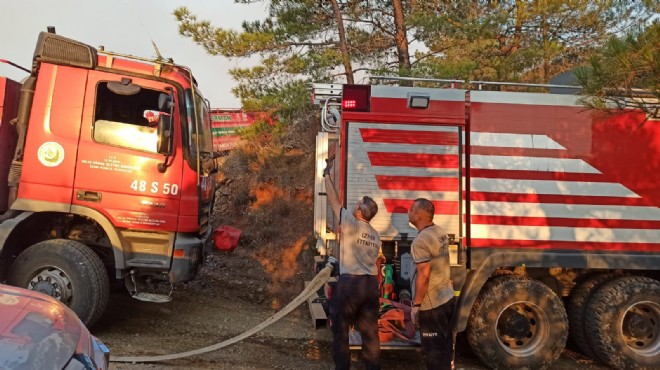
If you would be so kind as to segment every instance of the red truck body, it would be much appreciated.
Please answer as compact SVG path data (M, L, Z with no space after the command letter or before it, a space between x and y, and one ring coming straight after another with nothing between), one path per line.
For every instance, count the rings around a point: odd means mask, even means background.
M373 86L370 112L343 112L343 145L353 158L342 162L341 188L347 191L348 203L368 190L383 207L373 222L386 238L395 239L405 232L413 235L414 231L407 223L407 211L414 198L425 196L434 201L439 219L445 229L465 238L465 247L496 248L502 247L577 250L660 252L658 213L655 209L660 205L660 164L651 159L660 157L660 132L654 122L643 123L644 114L633 112L610 115L589 111L577 104L575 96L554 96L543 94L470 91L470 117L465 118L465 102L448 100L453 97L461 98L466 92L459 90L439 90L440 94L422 114L412 111L408 117L406 91L402 89L400 97L380 97L378 86Z
M0 125L0 176L7 179L0 188L0 198L5 205L0 226L0 275L12 284L53 295L73 308L86 324L91 324L101 316L107 302L109 279L125 280L134 295L144 291L147 280L177 282L192 279L202 259L203 247L210 245L210 216L214 192L214 166L209 109L188 68L162 60L152 60L97 50L85 44L50 33L40 33L31 73L21 84L0 77L0 87L4 86L2 121Z
M375 198L380 210L371 222L383 239L383 252L396 271L397 290L410 292L410 242L418 232L408 222L407 212L415 198L427 198L435 204L435 220L451 235L451 270L458 301L454 330L465 333L476 355L492 367L508 368L545 366L557 357L565 345L569 329L575 342L582 342L579 348L610 366L650 368L660 363L660 296L660 207L660 129L656 121L637 111L602 112L585 109L575 95L373 85L317 85L317 101L324 104L324 125L329 133L321 133L317 142L317 195L315 203L315 229L320 250L332 249L337 241L337 220L328 212L321 177L328 151L335 145L338 164L335 174L337 188L344 205L354 204L363 194ZM623 301L614 303L606 297L616 291ZM639 294L621 290L632 285ZM600 312L601 307L613 307L610 312ZM617 323L610 333L609 322ZM560 296L568 302L565 309Z

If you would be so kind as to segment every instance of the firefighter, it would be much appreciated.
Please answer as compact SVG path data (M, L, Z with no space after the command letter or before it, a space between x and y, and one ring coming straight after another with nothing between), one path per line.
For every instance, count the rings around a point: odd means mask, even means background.
M426 199L420 198L414 201L408 213L409 221L419 232L412 243L411 252L415 264L413 274L413 305L411 317L414 324L419 324L420 329L422 349L427 369L445 369L449 370L453 368L453 336L451 326L455 302L453 285L450 279L449 239L447 234L443 228L433 223L435 209L433 203Z
M367 196L362 197L351 212L341 206L330 175L333 159L329 159L324 174L326 190L329 203L335 215L339 217L341 229L339 248L335 253L337 259L331 256L329 264L334 265L338 259L339 275L336 288L330 300L329 310L333 336L333 359L337 370L350 368L349 327L355 324L362 337L362 353L367 370L380 369L380 344L378 334L379 302L379 292L376 263L381 245L379 234L369 223L379 209L373 199Z

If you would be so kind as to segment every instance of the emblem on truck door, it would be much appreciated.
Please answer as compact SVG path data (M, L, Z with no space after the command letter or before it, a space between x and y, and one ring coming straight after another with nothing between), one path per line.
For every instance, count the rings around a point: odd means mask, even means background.
M38 159L44 166L49 167L53 167L57 166L63 162L64 156L64 151L63 146L56 142L45 142L39 147L38 152Z

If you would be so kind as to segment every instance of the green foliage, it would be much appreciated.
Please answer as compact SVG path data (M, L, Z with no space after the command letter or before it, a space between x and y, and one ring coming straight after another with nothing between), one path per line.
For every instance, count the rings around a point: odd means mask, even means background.
M320 8L314 0L295 0L293 1L271 1L268 18L262 21L244 22L242 32L214 27L208 21L200 20L185 7L177 8L174 13L179 23L179 32L203 47L212 55L220 55L231 58L260 57L260 64L253 67L240 67L229 71L238 84L233 91L241 100L244 109L252 111L264 111L278 114L284 120L288 119L292 112L309 103L308 81L328 79L331 71L339 64L340 58L335 48L336 40L332 34L325 35L332 22L332 14L327 8Z
M660 22L656 21L646 28L639 28L623 36L611 38L599 53L591 58L589 65L578 70L576 74L579 82L583 87L584 103L591 108L607 110L613 108L638 108L653 116L658 117L660 94Z
M346 63L352 63L360 70L372 70L377 69L391 73L398 73L399 68L393 55L396 54L394 23L391 0L379 0L339 2L347 43L340 44L338 21L333 10L332 1L304 0L268 0L268 16L263 21L243 22L241 32L212 26L208 21L199 19L183 6L173 12L179 24L179 33L205 48L210 55L220 55L230 58L260 57L258 66L237 68L230 72L238 82L238 87L233 91L241 100L245 109L278 110L285 105L281 98L298 103L302 98L293 97L293 93L304 93L307 101L310 92L301 90L300 86L309 82L331 82L341 78L348 69ZM344 45L349 57L346 61L341 59L340 45ZM238 3L252 3L258 1L242 0Z
M242 57L247 56L267 50L277 46L275 35L269 30L268 25L264 25L264 29L259 29L255 28L253 32L245 32L241 33L231 30L226 30L214 27L207 21L198 21L197 17L191 14L187 8L182 7L175 10L174 14L179 22L179 31L182 35L190 38L196 43L204 47L210 55L221 55L227 57Z
M232 91L241 99L245 109L278 113L285 122L295 117L295 112L309 103L309 82L343 82L348 70L379 74L457 79L547 83L551 77L584 64L610 36L637 24L645 24L649 17L657 13L659 0L452 0L326 0L237 0L238 4L261 2L268 4L268 16L260 21L244 22L240 31L214 27L207 21L199 19L183 6L173 13L178 20L180 33L203 47L212 55L222 55L229 58L260 58L256 66L235 68L230 72L239 85ZM397 38L393 3L403 4L403 25L410 56L401 47L401 38ZM336 16L333 4L339 6L342 28ZM346 42L341 42L340 32L343 28ZM361 81L361 74L355 80Z
M581 64L613 33L645 20L653 13L655 0L643 1L601 0L521 0L487 1L461 0L451 1L437 0L415 1L418 6L411 14L408 21L416 25L416 37L428 47L427 57L420 55L416 67L425 72L431 70L438 78L456 78L458 73L462 77L478 79L491 79L503 81L548 82L551 77ZM434 67L439 61L447 65L440 67Z

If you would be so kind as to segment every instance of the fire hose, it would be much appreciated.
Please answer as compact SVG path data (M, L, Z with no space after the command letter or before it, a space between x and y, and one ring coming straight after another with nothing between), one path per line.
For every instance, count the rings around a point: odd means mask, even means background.
M258 325L247 331L236 336L218 343L202 348L185 352L164 355L152 356L110 356L110 362L144 363L165 361L194 356L214 351L238 342L255 334L283 318L317 292L330 278L333 268L328 266L321 270L297 297L286 306L275 314Z

